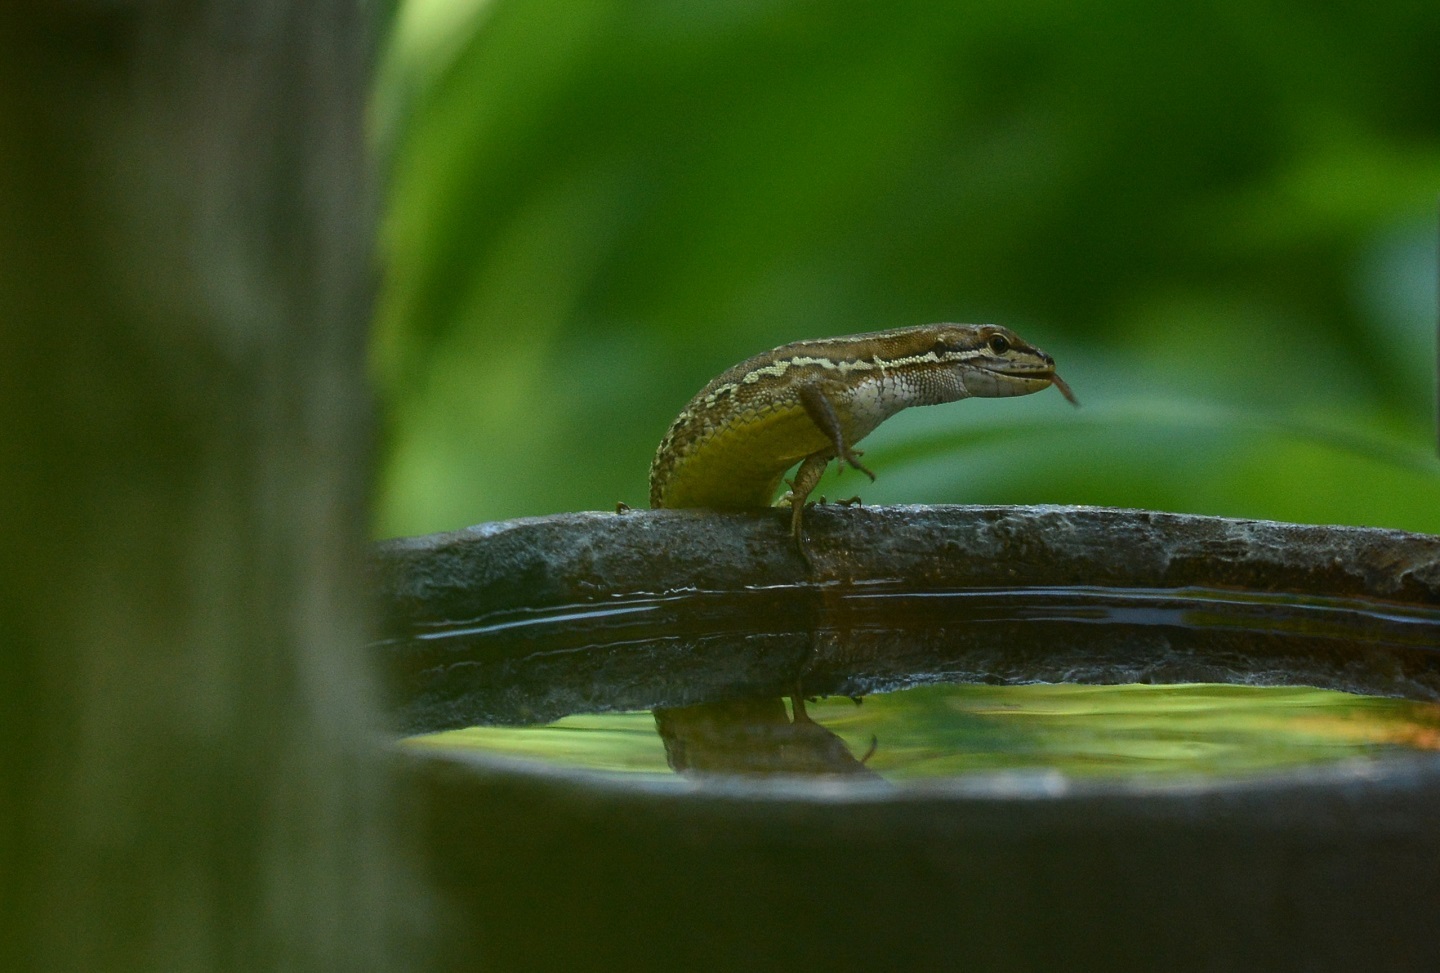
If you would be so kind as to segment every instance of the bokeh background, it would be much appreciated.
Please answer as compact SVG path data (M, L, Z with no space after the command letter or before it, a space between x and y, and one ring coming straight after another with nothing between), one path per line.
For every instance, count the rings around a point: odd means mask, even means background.
M1088 503L1440 532L1440 463L1435 458L1436 215L1440 178L1440 5L1418 2L1161 4L1115 0L838 4L796 0L413 0L398 7L374 103L374 136L385 164L384 277L373 357L385 418L377 535L417 534L506 517L646 503L648 462L670 419L708 378L742 358L785 341L942 320L1003 322L1052 353L1085 406L1075 412L1055 393L907 411L865 442L878 482L831 473L818 491L882 502Z

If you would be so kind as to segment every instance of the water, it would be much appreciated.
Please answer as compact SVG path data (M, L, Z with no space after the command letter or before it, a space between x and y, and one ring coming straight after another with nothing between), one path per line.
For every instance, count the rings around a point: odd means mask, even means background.
M863 766L893 782L916 781L984 771L1052 769L1071 777L1179 776L1257 773L1344 759L1381 760L1401 753L1440 749L1440 708L1436 704L1297 687L1255 687L1206 684L1174 686L1083 686L1072 684L996 686L950 684L920 687L867 697L860 706L842 697L805 705L809 717L843 742L850 757L865 758ZM651 711L571 716L540 727L476 727L413 737L408 744L467 750L542 761L615 774L671 774L664 744ZM847 773L843 760L829 773Z
M1440 609L1359 599L1328 599L1218 590L988 589L916 593L872 584L757 589L737 594L685 592L511 612L417 629L384 644L410 688L404 719L413 732L406 746L456 748L623 776L816 776L911 783L991 772L1051 773L1073 778L1244 776L1337 761L1384 761L1440 749Z

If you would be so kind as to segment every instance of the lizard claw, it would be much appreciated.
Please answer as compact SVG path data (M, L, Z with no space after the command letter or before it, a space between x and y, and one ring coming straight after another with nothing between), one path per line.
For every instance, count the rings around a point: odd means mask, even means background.
M862 450L848 449L844 451L842 458L844 463L848 464L852 468L864 473L873 481L876 479L876 474L858 460L863 454Z

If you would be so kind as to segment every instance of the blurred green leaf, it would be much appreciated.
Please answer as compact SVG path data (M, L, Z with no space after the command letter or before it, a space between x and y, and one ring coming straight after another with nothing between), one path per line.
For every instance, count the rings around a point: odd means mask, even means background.
M794 2L482 0L409 0L377 94L378 132L391 167L383 246L387 266L374 357L388 416L378 532L417 533L502 517L643 502L649 457L671 418L706 380L739 359L784 341L937 320L999 320L1052 352L1088 407L1076 417L1049 398L970 403L899 416L865 443L882 477L866 500L1083 502L1435 530L1435 478L1422 456L1434 446L1434 203L1440 187L1440 126L1431 93L1440 89L1440 7L1390 1L1352 9L1225 2L1195 8L1110 0L828 7Z

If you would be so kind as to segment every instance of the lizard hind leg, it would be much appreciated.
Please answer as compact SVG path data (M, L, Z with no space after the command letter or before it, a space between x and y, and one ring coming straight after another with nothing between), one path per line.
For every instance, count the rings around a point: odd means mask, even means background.
M810 455L803 460L790 484L791 488L785 499L791 504L791 532L797 544L803 546L802 525L803 511L808 497L820 480L832 455L827 449Z

